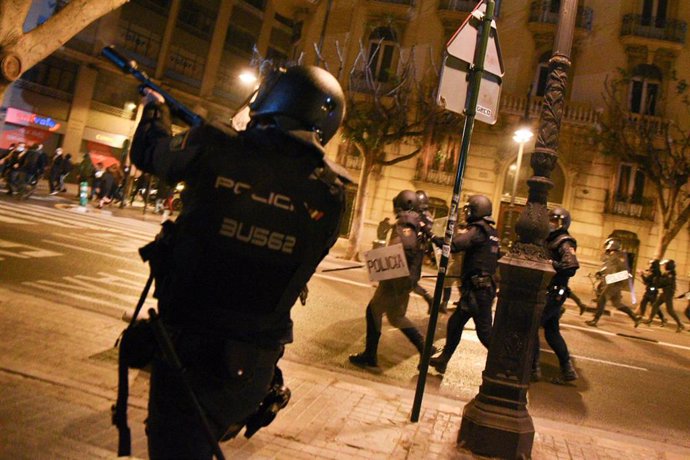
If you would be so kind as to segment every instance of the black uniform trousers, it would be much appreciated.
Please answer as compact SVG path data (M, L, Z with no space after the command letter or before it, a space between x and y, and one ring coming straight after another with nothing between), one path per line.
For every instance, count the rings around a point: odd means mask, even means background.
M563 368L569 361L570 357L567 345L560 332L560 323L561 309L567 297L567 294L558 295L558 289L550 289L547 295L546 302L541 320L541 325L544 330L544 335L547 342L558 358L560 367ZM539 363L539 357L540 351L539 347L538 332L537 333L537 339L535 342L533 368ZM564 293L568 291L566 286Z
M473 318L476 328L476 333L481 343L488 349L490 342L492 326L492 320L491 309L495 295L495 287L476 288L472 287L468 288L463 287L459 308L457 308L449 318L447 326L447 335L443 352L446 356L450 357L460 343L462 334L464 327L469 320ZM464 285L472 284L467 281Z

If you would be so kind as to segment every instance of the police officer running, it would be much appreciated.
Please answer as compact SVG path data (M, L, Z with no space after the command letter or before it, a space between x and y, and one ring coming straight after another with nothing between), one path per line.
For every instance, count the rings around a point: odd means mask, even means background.
M659 284L661 276L660 262L658 259L654 259L649 262L649 266L645 271L639 272L642 281L645 287L645 291L641 300L639 308L636 312L639 316L644 317L646 310L648 304L654 305L659 293ZM658 309L657 313L664 327L667 321L662 312ZM646 324L651 324L651 319L649 322L643 321Z
M604 242L605 253L603 267L597 272L597 276L603 279L604 286L597 300L597 308L594 318L586 322L587 325L596 327L600 318L604 311L606 303L610 300L616 309L625 312L634 322L636 328L642 319L634 313L631 308L623 304L621 291L628 282L629 275L627 259L625 254L621 252L621 244L620 240L613 238L609 238Z
M474 320L478 339L488 349L490 342L492 323L491 307L496 293L495 284L493 279L500 253L498 233L494 227L495 223L491 217L492 209L491 201L484 195L472 195L464 207L464 211L467 223L467 230L454 236L451 245L451 253L465 251L462 267L461 280L461 297L459 305L448 320L446 341L442 353L430 359L430 365L443 374L451 357L460 342L464 327L470 318ZM444 239L437 237L433 239L435 245L442 246Z
M427 193L422 190L416 190L417 204L415 211L419 214L420 222L420 243L424 254L428 254L434 259L433 248L430 240L432 236L433 217L429 211L429 199ZM428 305L428 314L430 313L433 302L433 296L422 286L418 282L415 283L414 292L422 297Z
M281 378L276 365L286 344L293 340L290 310L321 260L336 241L344 203L345 171L325 158L324 146L338 130L345 111L344 95L338 81L325 70L310 66L298 66L273 72L262 83L250 108L251 122L243 133L219 124L207 123L171 138L169 110L151 92L132 144L131 156L135 166L172 184L184 180L183 209L176 222L170 249L151 261L156 283L159 313L211 426L215 439L235 435ZM152 365L147 432L150 458L212 458L212 449L185 394L181 380L166 360L155 358Z
M685 328L674 309L673 300L675 294L676 284L676 273L675 269L676 265L674 260L667 260L663 262L664 272L659 278L658 284L661 289L661 295L654 301L649 318L645 323L650 324L656 314L660 313L660 308L662 303L666 304L667 313L673 318L677 326L676 332L682 332Z
M549 223L550 233L545 242L546 247L556 272L548 288L546 301L541 320L546 340L557 356L562 374L552 381L558 384L578 379L570 357L567 345L560 332L559 322L561 314L561 308L569 294L568 281L578 271L579 265L576 255L577 241L569 234L568 229L571 222L570 212L561 207L556 207L549 212ZM539 363L539 338L535 342L532 381L538 381L541 377L541 371Z
M394 211L396 215L396 221L390 238L389 245L402 244L410 276L380 281L372 298L367 306L365 315L366 323L366 331L365 348L362 352L349 356L349 362L361 367L378 367L377 352L382 326L382 318L385 313L390 324L399 329L415 347L421 356L424 345L424 338L412 322L406 317L406 313L410 294L416 285L421 275L421 266L424 253L423 249L424 239L419 237L420 229L420 216L415 210L417 206L417 197L414 191L408 190L402 190L393 200Z

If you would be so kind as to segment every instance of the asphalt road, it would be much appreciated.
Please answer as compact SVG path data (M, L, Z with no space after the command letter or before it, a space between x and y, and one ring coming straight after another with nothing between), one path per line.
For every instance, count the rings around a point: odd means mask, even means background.
M687 394L690 377L690 333L676 334L673 327L633 327L629 319L621 314L602 318L599 328L588 328L572 306L561 319L563 332L581 378L572 386L559 386L547 382L559 372L556 359L542 340L542 367L545 380L532 385L529 392L529 411L534 416L621 432L659 441L669 440L676 444L690 446L690 399ZM79 212L71 201L39 194L28 201L18 202L3 195L0 199L0 283L12 290L30 293L51 302L116 317L132 311L149 272L135 251L157 234L159 218L134 212ZM364 340L364 310L374 290L362 269L322 272L328 269L352 266L351 262L328 257L309 284L310 293L306 306L296 305L293 311L296 341L286 351L287 359L411 388L416 387L418 354L401 333L385 323L379 350L380 374L353 367L347 360L348 355L362 350ZM464 400L474 398L480 384L486 353L477 340L471 321L461 344L443 377L431 371L427 380L427 390ZM427 326L426 304L419 296L412 296L407 315L425 331ZM446 317L441 315L435 336L437 345L443 345ZM433 292L433 280L425 280L424 284Z

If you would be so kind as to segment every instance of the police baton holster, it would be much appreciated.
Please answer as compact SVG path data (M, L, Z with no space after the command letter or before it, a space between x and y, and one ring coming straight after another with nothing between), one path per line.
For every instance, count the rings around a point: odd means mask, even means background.
M196 411L203 430L211 447L212 447L215 457L219 460L225 459L219 444L214 435L207 417L195 394L184 368L174 348L171 340L163 324L154 309L148 309L149 318L159 349L163 356L164 361L175 370L180 380L189 399Z

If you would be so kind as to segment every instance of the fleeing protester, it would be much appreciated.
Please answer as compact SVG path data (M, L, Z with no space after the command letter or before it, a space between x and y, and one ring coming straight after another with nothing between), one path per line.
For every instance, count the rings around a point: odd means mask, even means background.
M250 107L250 124L242 133L224 125L207 123L172 138L169 112L158 95L149 91L142 117L132 142L131 157L136 167L171 183L186 182L183 210L174 224L156 253L166 261L152 259L152 267L163 265L164 271L155 271L160 320L174 340L174 348L211 427L214 439L234 437L258 410L280 409L288 401L277 364L285 345L293 340L290 311L301 291L337 239L345 202L344 186L349 181L344 169L326 159L324 146L338 130L345 111L345 97L337 80L323 69L311 66L297 66L272 72L263 81ZM184 391L183 382L168 361L156 356L152 363L147 430L150 458L211 459L213 450Z
M361 367L378 368L378 362L377 351L382 328L382 321L384 313L390 324L399 329L414 346L421 356L424 346L424 338L411 320L406 316L410 294L418 282L421 275L421 268L423 256L423 243L424 239L419 236L421 230L420 223L420 215L416 212L417 206L417 196L413 190L403 190L392 200L396 219L388 245L402 244L410 276L380 281L365 311L366 333L365 348L362 352L349 356L350 362Z
M570 290L568 286L569 280L579 268L579 263L576 256L577 241L567 232L571 222L571 215L565 208L557 207L549 211L549 226L550 232L545 241L545 245L554 268L556 272L550 283L547 292L546 301L541 319L541 323L546 341L555 353L558 359L561 373L559 377L552 380L553 383L560 384L576 380L578 376L572 363L567 345L560 331L560 324L561 310ZM541 369L539 361L540 353L538 330L535 342L534 357L532 371L532 381L539 381L541 377Z
M63 163L65 159L62 148L58 147L55 151L52 161L48 179L49 185L49 191L50 195L55 195L62 191L62 187L60 183L60 178L63 173Z
M655 315L659 312L661 304L665 302L667 312L676 322L677 327L676 332L682 332L685 328L674 309L673 300L675 294L676 284L675 260L666 260L661 262L664 268L664 272L660 276L658 285L661 290L661 294L652 305L652 310L648 320L644 322L650 325Z
M467 224L467 231L454 236L451 243L451 253L464 252L461 276L461 296L459 306L451 315L447 324L446 342L441 353L437 356L431 358L429 364L441 374L445 373L449 361L460 342L465 325L470 319L474 320L477 335L482 345L488 349L490 343L492 324L492 313L491 309L496 293L494 277L500 255L499 239L492 216L492 204L488 197L481 195L472 195L463 208ZM443 238L437 236L433 241L438 246L443 246Z
M622 303L622 290L628 285L630 276L627 259L627 255L623 252L620 240L613 238L608 238L604 244L605 253L603 265L596 274L603 284L603 288L597 300L597 309L593 319L586 321L586 324L593 327L597 326L600 319L604 312L606 304L610 301L615 308L625 313L633 320L635 327L639 325L641 318L634 313L630 307Z

